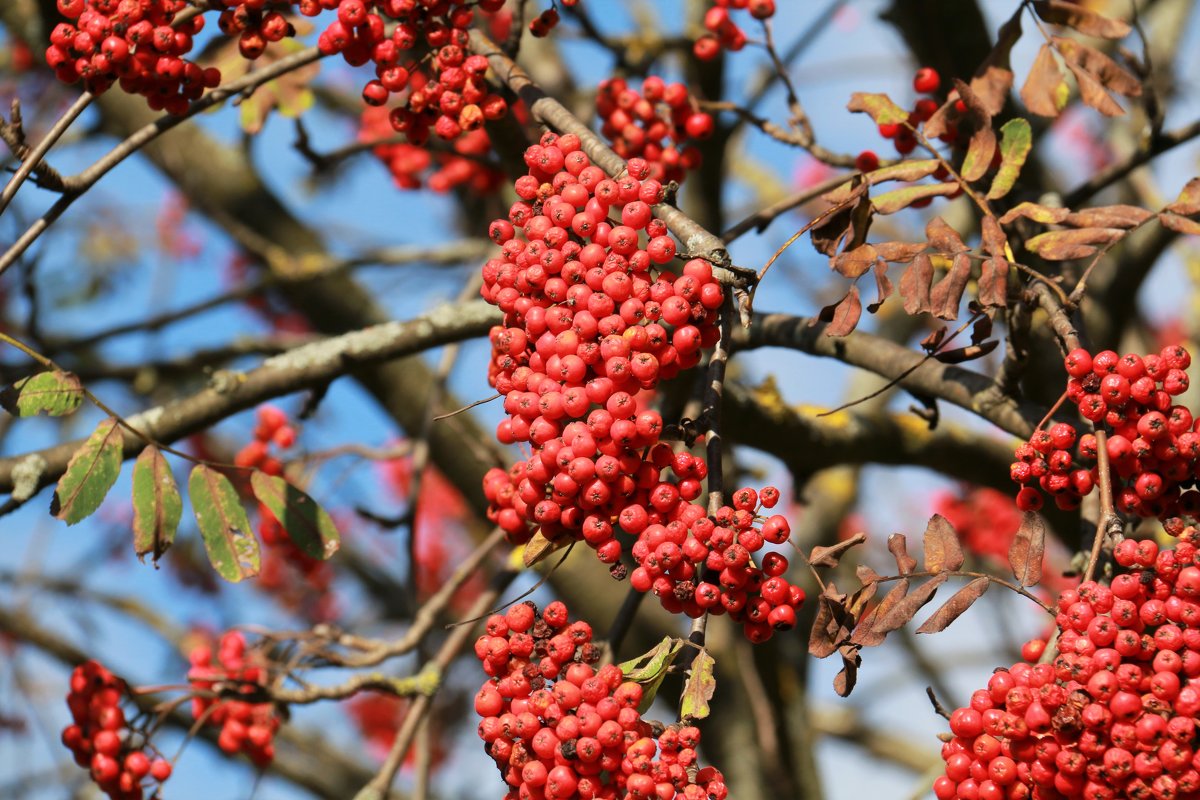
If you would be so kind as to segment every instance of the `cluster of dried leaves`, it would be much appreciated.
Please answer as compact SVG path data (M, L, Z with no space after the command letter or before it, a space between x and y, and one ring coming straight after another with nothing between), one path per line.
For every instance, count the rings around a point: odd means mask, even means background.
M1087 37L1118 40L1130 34L1131 26L1066 0L1041 0L1022 4L1000 29L997 43L968 83L957 79L947 99L922 126L914 126L907 111L884 94L854 93L847 109L868 114L878 125L898 125L911 130L931 158L901 161L860 176L824 196L830 207L806 227L816 250L829 257L831 269L852 282L844 296L820 311L827 336L846 336L860 324L864 303L856 281L870 271L875 279L876 299L865 307L874 314L897 289L908 315L926 313L947 321L959 317L965 293L973 286L972 314L994 314L1008 305L1016 288L1008 277L1017 253L1029 253L1048 261L1076 259L1102 253L1156 215L1145 209L1121 205L1073 211L1024 202L999 214L990 205L1005 199L1014 188L1032 147L1031 125L1024 118L1011 118L997 129L993 119L1002 114L1016 79L1010 65L1010 50L1022 34L1021 17L1029 8L1045 41L1019 93L1031 114L1057 117L1071 95L1066 75L1073 75L1082 102L1109 116L1125 113L1112 95L1134 98L1142 94L1141 66L1128 68L1083 40L1051 34L1043 24L1065 28ZM980 239L977 248L967 247L961 235L938 217L928 223L925 242L867 242L873 217L891 214L938 197L952 197L965 192L980 210ZM1190 186L1183 196L1156 216L1164 226L1182 233L1200 233L1200 223L1188 218L1196 214L1198 188ZM970 137L962 158L952 165L933 142L951 129ZM897 287L887 273L891 264L908 264ZM975 358L993 349L976 340L968 352ZM1024 220L1063 228L1041 232L1031 231ZM895 182L908 184L871 196L872 187ZM965 360L964 353L956 352L950 360Z
M1009 559L1015 583L989 574L963 570L965 556L954 528L942 515L932 516L923 537L923 570L917 571L918 561L908 554L906 536L897 532L888 538L888 548L897 566L897 575L882 576L863 563L855 570L859 588L846 595L831 581L825 584L817 600L819 604L809 641L809 653L820 659L838 653L844 665L833 682L838 695L847 696L855 686L862 648L879 646L891 632L910 622L949 578L962 578L968 581L919 626L917 633L934 633L944 630L986 592L994 582L1032 598L1025 589L1041 581L1046 529L1043 519L1033 511L1026 514L1009 550ZM811 566L836 567L843 554L866 540L862 533L831 547L815 547L808 558ZM874 601L881 585L894 583L881 600Z

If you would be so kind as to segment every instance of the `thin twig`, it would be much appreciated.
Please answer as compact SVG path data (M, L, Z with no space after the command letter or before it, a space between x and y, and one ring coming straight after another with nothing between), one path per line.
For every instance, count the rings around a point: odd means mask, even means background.
M28 176L41 166L43 159L54 145L66 132L70 126L90 104L95 97L86 90L62 115L42 140L26 154L17 154L21 160L21 164L0 193L0 215L2 215Z

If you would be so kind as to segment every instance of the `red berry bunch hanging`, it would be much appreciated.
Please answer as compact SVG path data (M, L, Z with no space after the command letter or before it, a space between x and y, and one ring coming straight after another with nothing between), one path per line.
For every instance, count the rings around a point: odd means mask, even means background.
M325 622L336 617L336 601L333 591L333 571L328 563L307 555L294 543L280 522L265 504L258 503L258 534L265 547L256 587L272 594L286 607L300 613L310 620ZM283 461L271 453L271 446L285 451L296 443L296 432L285 412L275 406L265 405L258 408L253 438L234 458L238 466L257 469L272 475L283 474Z
M453 152L434 152L407 142L385 141L394 138L395 134L390 121L390 108L366 106L363 111L358 139L362 142L384 142L372 148L372 153L388 170L398 188L405 189L417 189L424 185L437 192L444 192L462 186L477 194L493 194L503 182L503 174L486 164L486 158L492 151L491 139L483 128L464 133L450 144Z
M193 49L193 36L203 28L205 18L198 16L174 27L175 15L189 5L185 0L58 0L58 11L71 22L60 23L51 33L45 60L62 82L73 83L82 80L90 93L101 94L117 82L124 92L145 96L150 108L179 115L186 112L190 102L199 99L206 88L213 88L220 84L220 72L214 68L204 69L182 57Z
M713 767L695 769L700 732L694 726L672 726L658 733L637 711L644 695L641 685L627 680L616 665L593 666L600 656L587 622L570 622L565 604L555 601L540 614L532 603L523 603L488 619L485 634L476 641L475 651L489 677L475 697L475 710L482 718L477 731L510 788L504 799L535 798L550 800L606 798L656 798L688 800L721 800L728 795L721 773Z
M508 111L506 101L489 91L484 76L489 66L485 57L466 55L468 32L477 7L484 12L496 12L503 4L503 0L317 0L301 0L300 12L312 16L325 9L337 9L337 18L319 35L318 46L324 55L340 54L352 67L373 63L376 75L363 89L363 99L370 106L384 106L392 95L400 95L403 103L390 111L390 125L416 145L426 142L431 130L442 139L453 140L465 132L480 129L485 121L499 119ZM387 21L396 22L388 35ZM430 57L421 57L427 48Z
M267 766L274 758L273 738L280 724L272 702L254 702L232 699L238 695L253 695L260 692L268 680L268 672L262 658L252 651L247 650L245 637L240 631L228 631L220 638L216 655L208 643L200 643L190 653L188 679L193 688L202 692L192 699L193 717L219 729L218 745L223 752L232 755L243 751L256 766Z
M281 12L274 10L267 10L270 0L209 0L222 10L218 20L219 29L226 35L238 37L239 53L246 59L253 60L262 55L269 44L295 35L295 28Z
M688 171L696 169L700 164L700 151L692 142L707 138L713 133L714 123L712 116L700 110L683 83L667 83L659 76L648 76L643 82L640 93L621 78L608 79L600 84L596 100L597 115L602 122L601 133L610 141L615 152L624 159L643 158L650 166L649 177L660 182L682 181Z
M704 26L709 32L701 36L693 45L694 56L702 60L711 60L717 57L723 49L733 51L741 50L747 42L746 34L730 15L730 10L748 10L753 18L765 21L774 15L776 8L775 0L714 0L712 7L705 13Z
M91 776L101 790L112 800L142 800L147 789L168 779L173 771L170 762L147 754L144 750L146 745L142 732L130 728L121 704L127 693L126 684L97 662L89 660L72 671L67 702L74 721L62 731L62 743L71 750L77 764L90 769Z
M622 576L620 530L636 537L633 588L654 592L666 609L696 617L708 611L732 614L754 640L766 639L774 629L791 628L804 593L780 577L788 562L775 554L770 575L752 557L766 543L784 543L790 533L784 517L760 518L758 493L744 489L712 520L697 503L708 466L700 459L660 441L663 417L648 406L645 392L699 361L701 349L718 341L717 312L725 296L707 261L689 260L679 276L666 270L676 245L650 211L663 191L643 159L630 159L625 176L612 180L590 162L576 137L548 134L525 154L530 173L515 182L520 201L489 230L503 253L484 264L482 296L505 311L504 324L493 329L489 382L504 395L507 417L496 430L502 444L527 443L534 447L531 456L506 471L494 468L485 476L484 491L490 502L489 515L516 543L527 542L537 530L549 541L566 536L585 541ZM773 507L779 492L764 490L762 506ZM718 584L702 580L705 568L720 576ZM620 225L608 222L610 210L620 207Z
M1115 577L1110 588L1090 581L1061 594L1057 605L1058 653L1049 663L1021 664L994 673L986 688L975 692L968 707L956 710L950 717L951 740L942 748L947 770L933 785L938 800L990 798L1057 800L1061 798L1182 800L1200 796L1200 758L1196 750L1200 706L1200 565L1197 548L1186 536L1174 549L1160 550L1153 541L1125 540L1115 550L1116 562L1130 571ZM1037 656L1045 642L1035 642L1026 655Z
M1078 348L1064 359L1069 378L1066 395L1078 408L1081 416L1108 431L1107 450L1114 482L1113 493L1116 508L1122 512L1164 519L1180 516L1196 517L1200 510L1200 493L1183 488L1200 476L1200 425L1185 406L1174 404L1172 399L1187 390L1190 355L1182 346L1168 346L1157 354L1142 356L1132 353L1120 355L1110 350L1094 354ZM1013 479L1026 485L1018 495L1018 504L1027 509L1039 507L1042 498L1034 482L1068 508L1089 492L1098 478L1094 470L1073 468L1069 449L1075 438L1074 427L1061 422L1047 431L1036 431L1030 442L1017 449L1017 462L1011 466ZM1079 456L1088 464L1094 463L1098 441L1091 434L1079 437Z

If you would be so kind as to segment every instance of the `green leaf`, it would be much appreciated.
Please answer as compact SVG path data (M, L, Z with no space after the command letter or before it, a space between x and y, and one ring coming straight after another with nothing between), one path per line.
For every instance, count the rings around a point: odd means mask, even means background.
M667 669L682 647L682 642L677 638L666 636L661 642L648 652L619 665L627 680L642 683L652 680Z
M259 544L252 532L251 526L234 485L222 474L202 464L194 468L189 479L189 491L193 508L210 561L219 575L233 583L257 575L260 568Z
M47 371L20 380L0 393L0 404L14 416L27 417L43 413L52 416L65 416L77 410L84 399L83 387L77 376L67 371Z
M852 94L851 99L847 106L848 110L852 112L866 112L878 124L904 124L908 119L909 113L890 99L886 94L856 92Z
M956 182L941 182L928 184L920 184L890 191L872 198L871 203L876 213L883 215L893 214L908 207L913 203L921 199L954 194L960 188Z
M146 447L136 460L133 471L133 524L135 552L140 561L149 552L155 564L173 543L182 514L182 500L169 466L157 447L151 445Z
M72 525L92 514L100 505L118 477L123 460L123 433L115 418L111 417L101 422L85 442L74 454L58 483L51 505L52 515Z
M709 702L714 694L716 686L714 673L715 659L702 648L694 660L687 680L684 687L680 708L681 719L690 720L703 719L710 714Z
M340 547L340 535L331 517L308 495L282 478L256 470L251 477L251 483L255 497L271 511L290 538L305 554L315 559L324 560L332 556Z
M619 665L627 680L642 684L644 693L638 711L646 711L653 702L660 686L667 675L669 667L683 647L683 642L679 639L668 636L648 652Z
M1004 197L1012 188L1021 170L1032 147L1031 126L1027 121L1021 118L1014 118L1005 123L1000 129L1001 137L1000 145L1001 163L986 199L998 199Z

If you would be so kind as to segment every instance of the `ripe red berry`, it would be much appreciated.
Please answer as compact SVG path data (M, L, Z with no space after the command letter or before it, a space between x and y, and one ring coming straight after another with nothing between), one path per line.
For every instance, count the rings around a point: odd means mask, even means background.
M923 67L916 72L913 81L913 89L919 93L926 94L934 93L940 88L941 80L937 71L930 67Z

